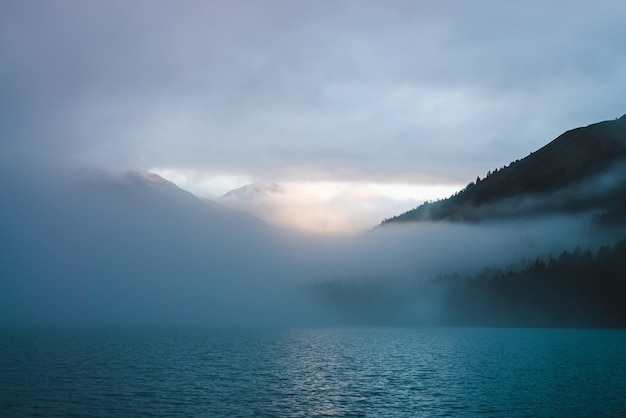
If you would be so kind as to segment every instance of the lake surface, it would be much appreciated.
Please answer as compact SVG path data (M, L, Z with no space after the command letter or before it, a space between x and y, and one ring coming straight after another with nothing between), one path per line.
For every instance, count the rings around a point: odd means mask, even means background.
M218 331L201 329L65 331L0 331L0 416L233 416L390 416L626 416L626 330L498 329L448 328L346 328L342 329L259 330Z

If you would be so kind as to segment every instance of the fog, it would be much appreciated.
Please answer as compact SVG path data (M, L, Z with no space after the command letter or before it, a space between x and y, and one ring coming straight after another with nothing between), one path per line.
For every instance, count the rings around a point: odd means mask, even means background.
M442 273L472 273L486 266L505 266L529 258L571 250L577 246L594 249L618 239L623 231L598 228L589 221L591 212L476 223L424 223L377 227L356 236L312 236L281 231L245 213L232 211L214 203L202 201L158 176L139 172L109 172L90 169L41 167L29 170L4 168L0 177L3 197L0 219L1 249L0 326L184 325L237 326L285 326L330 324L342 322L312 291L316 284L331 281L375 281L384 292L401 292ZM431 294L411 309L421 311L420 315L434 315L439 308L436 294ZM376 313L375 304L366 308Z
M241 212L233 212L214 202L203 202L162 179L141 172L127 173L128 168L187 174L195 178L268 179L299 185L323 182L343 185L454 184L537 148L567 128L623 113L626 63L624 1L568 5L537 1L518 6L497 2L424 4L420 2L273 2L270 7L251 1L231 2L69 1L39 3L0 1L0 45L2 88L0 105L0 325L145 324L271 325L333 321L333 316L309 290L316 283L332 280L375 280L399 289L446 271L473 271L487 264L515 263L518 258L611 241L592 228L587 207L556 216L573 205L566 199L547 212L539 200L510 201L491 210L499 220L480 224L442 223L375 228L352 237L323 237L282 231ZM300 193L267 203L266 214L282 207L283 226L307 211L306 229L317 231L364 224L367 212L382 218L399 203L376 190L352 190L327 200L329 211ZM533 220L497 216L524 209Z

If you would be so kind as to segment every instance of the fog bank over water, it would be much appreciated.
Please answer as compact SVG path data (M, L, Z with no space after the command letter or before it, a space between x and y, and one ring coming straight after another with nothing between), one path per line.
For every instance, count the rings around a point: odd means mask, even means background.
M373 279L388 288L423 281L442 272L472 272L486 265L514 263L520 258L614 242L623 237L608 228L596 230L589 220L596 209L585 206L599 188L591 186L589 198L562 194L547 215L542 202L521 198L508 180L501 183L511 201L476 213L483 223L427 223L375 228L377 223L426 201L453 193L446 187L464 183L543 146L565 130L625 114L626 28L626 1L558 3L533 0L518 4L480 0L476 2L361 1L319 2L197 1L109 0L36 2L4 0L0 6L0 326L25 325L163 324L264 325L332 322L334 316L309 292L315 283L331 280ZM539 184L551 170L575 169L597 150L613 155L625 147L597 146L603 127L571 161L554 152L541 175L536 164L519 173L522 179L535 172ZM293 190L250 200L236 199L231 208L248 210L267 221L225 207L218 196L254 181L274 181ZM320 236L279 229L275 226L322 232L374 228L352 236ZM603 219L623 217L621 192ZM610 125L611 139L622 140L621 122ZM524 208L529 219L510 219L505 215ZM570 212L572 201L584 208Z
M163 179L138 173L115 173L70 170L57 173L47 172L27 173L27 178L14 176L3 188L6 202L2 210L3 252L3 321L114 323L137 322L229 322L248 315L260 297L256 286L267 288L277 277L269 275L262 280L256 278L266 265L276 265L276 257L269 227L251 216L235 214L217 206L209 206Z
M352 279L367 278L395 281L421 281L430 279L441 273L472 273L486 266L505 266L514 264L524 258L529 259L550 254L558 255L565 250L574 250L577 246L594 249L603 244L620 238L620 231L600 231L588 222L586 216L548 216L541 219L485 222L477 224L439 222L427 222L380 227L358 237L342 239L311 239L307 254L317 253L321 263L311 272L325 278Z
M391 287L429 279L442 272L473 272L487 265L506 265L530 257L582 247L595 247L620 237L617 231L598 232L583 216L554 216L530 220L469 224L441 222L379 227L356 236L312 236L278 230L249 215L224 208L216 203L208 204L158 176L137 172L112 173L88 169L31 169L27 171L5 168L1 177L4 204L0 210L1 254L0 325L92 325L177 324L231 326L259 325L276 326L333 322L333 317L307 291L311 284L334 279L377 279Z

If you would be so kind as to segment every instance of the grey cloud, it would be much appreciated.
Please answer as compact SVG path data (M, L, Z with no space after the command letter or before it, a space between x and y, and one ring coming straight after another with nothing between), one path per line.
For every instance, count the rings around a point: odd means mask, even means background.
M341 176L345 178L390 179L436 178L463 181L536 149L568 128L622 115L626 104L623 94L626 59L621 52L626 36L620 17L625 13L623 2L569 3L566 8L557 2L440 2L433 4L418 2L209 2L57 2L40 5L9 1L2 4L0 48L5 63L1 75L5 95L0 104L5 122L2 148L50 159L72 159L97 165L145 168L159 166L186 167L277 178L303 170L305 176Z

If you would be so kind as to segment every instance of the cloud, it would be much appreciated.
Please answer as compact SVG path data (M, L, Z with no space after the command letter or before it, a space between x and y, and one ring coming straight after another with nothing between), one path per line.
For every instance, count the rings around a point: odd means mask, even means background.
M312 296L310 284L336 279L374 280L392 290L429 279L439 273L454 272L472 273L487 265L507 265L525 257L553 254L576 247L595 248L623 236L623 228L596 229L587 216L549 216L517 221L485 222L481 224L426 223L378 228L350 236L311 235L279 231L251 217L215 204L209 205L161 178L136 172L114 173L88 169L1 168L0 182L4 203L0 208L0 230L4 238L0 243L0 326L27 325L133 325L137 324L253 325L317 324L334 316Z
M107 167L194 169L226 175L299 180L413 181L434 179L458 183L530 152L569 128L622 115L626 104L622 96L626 58L620 53L626 34L619 17L625 13L623 2L606 1L600 5L577 1L566 8L555 2L506 3L484 1L470 4L393 1L386 3L345 1L332 3L183 2L175 5L151 2L88 2L65 1L39 5L9 1L1 6L0 50L5 58L2 75L3 153L69 160Z
M281 185L259 182L228 193L217 200L226 206L251 213L275 226L311 233L351 234L372 228L386 218L416 207L424 201L450 195L460 187L455 185L385 184L345 182L294 182ZM198 189L199 196L203 193Z
M364 205L395 207L398 199L360 188L364 184L462 184L542 146L567 129L624 115L626 82L624 2L527 2L523 4L497 1L424 3L412 1L269 2L243 1L182 2L65 0L41 3L7 0L0 3L0 164L4 194L17 202L2 205L2 233L14 239L3 241L3 310L11 303L29 314L42 303L65 309L68 300L78 304L92 300L102 312L136 313L134 303L145 295L151 302L136 307L191 316L198 312L233 313L260 294L256 285L274 278L302 280L369 275L414 277L447 265L471 268L504 248L522 248L499 259L571 244L570 224L546 221L547 228L527 229L525 224L497 224L478 233L471 228L427 224L413 230L378 230L355 243L347 239L321 237L311 240L290 236L277 248L243 234L205 237L182 217L171 219L158 199L147 204L141 192L121 200L119 182L99 180L110 186L59 192L58 180L102 178L91 171L64 171L66 166L171 170L190 174L193 179L211 178L212 187L236 187L252 181L271 179L283 184L350 184L342 193L325 198L332 212L313 198L310 222L364 212ZM286 219L307 206L293 199L267 209L292 208ZM166 244L153 240L155 229L170 238ZM83 312L80 304L66 307L68 316ZM202 282L206 271L211 272L215 281ZM206 258L207 247L219 256Z

